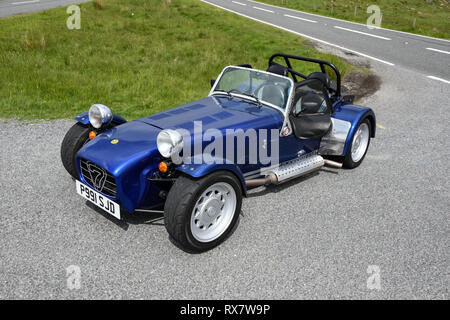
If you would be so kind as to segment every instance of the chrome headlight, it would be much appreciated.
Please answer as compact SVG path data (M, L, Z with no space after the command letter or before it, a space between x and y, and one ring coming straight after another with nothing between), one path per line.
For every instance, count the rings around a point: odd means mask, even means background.
M90 107L89 112L89 120L91 124L93 127L98 129L102 127L103 125L108 124L111 122L112 118L112 113L110 109L106 106L101 104L95 104Z
M178 132L174 130L170 129L167 129L160 131L157 137L157 146L158 150L163 157L167 158L171 157L176 154L177 154L183 149L184 145L184 141L182 135Z

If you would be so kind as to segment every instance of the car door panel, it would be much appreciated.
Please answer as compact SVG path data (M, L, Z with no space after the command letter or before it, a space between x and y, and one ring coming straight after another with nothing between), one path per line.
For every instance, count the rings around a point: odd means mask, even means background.
M288 113L293 132L296 138L302 140L315 139L319 139L328 133L331 128L332 124L331 120L332 106L323 83L317 79L301 81L295 88L295 94L293 103Z

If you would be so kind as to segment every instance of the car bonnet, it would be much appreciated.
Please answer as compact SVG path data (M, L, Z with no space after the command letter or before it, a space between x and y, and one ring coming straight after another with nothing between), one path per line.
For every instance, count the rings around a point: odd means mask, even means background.
M224 96L212 96L197 101L161 112L138 120L162 129L185 129L193 133L194 126L194 122L201 123L203 131L210 129L241 129L245 130L249 128L257 129L260 128L267 128L281 125L283 118L282 114L276 110L266 106L259 107L256 103L235 97L231 98Z

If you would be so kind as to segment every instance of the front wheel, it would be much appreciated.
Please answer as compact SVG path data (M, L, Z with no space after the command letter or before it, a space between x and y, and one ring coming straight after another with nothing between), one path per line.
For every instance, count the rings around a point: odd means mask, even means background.
M242 202L242 192L240 183L234 175L223 171L219 171L200 179L195 179L185 176L180 176L169 191L164 210L164 219L166 228L169 234L177 243L183 249L187 251L202 252L213 248L223 242L233 229L238 220Z
M81 148L83 145L89 141L89 128L79 123L75 123L69 130L66 134L61 145L61 159L64 167L67 171L73 178L78 179L78 175L75 158L76 154Z
M364 159L369 147L370 142L370 138L371 126L370 121L367 119L360 123L354 134L350 148L347 154L344 159L343 165L347 168L352 169L357 167L361 164Z

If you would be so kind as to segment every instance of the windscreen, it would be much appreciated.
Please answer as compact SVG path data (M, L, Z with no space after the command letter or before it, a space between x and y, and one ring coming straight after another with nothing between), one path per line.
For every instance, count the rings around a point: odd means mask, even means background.
M228 67L223 73L218 82L213 92L224 92L228 94L239 94L245 96L256 98L262 102L275 106L284 110L286 106L292 86L292 82L288 79L277 75L250 69L245 69L232 67Z

